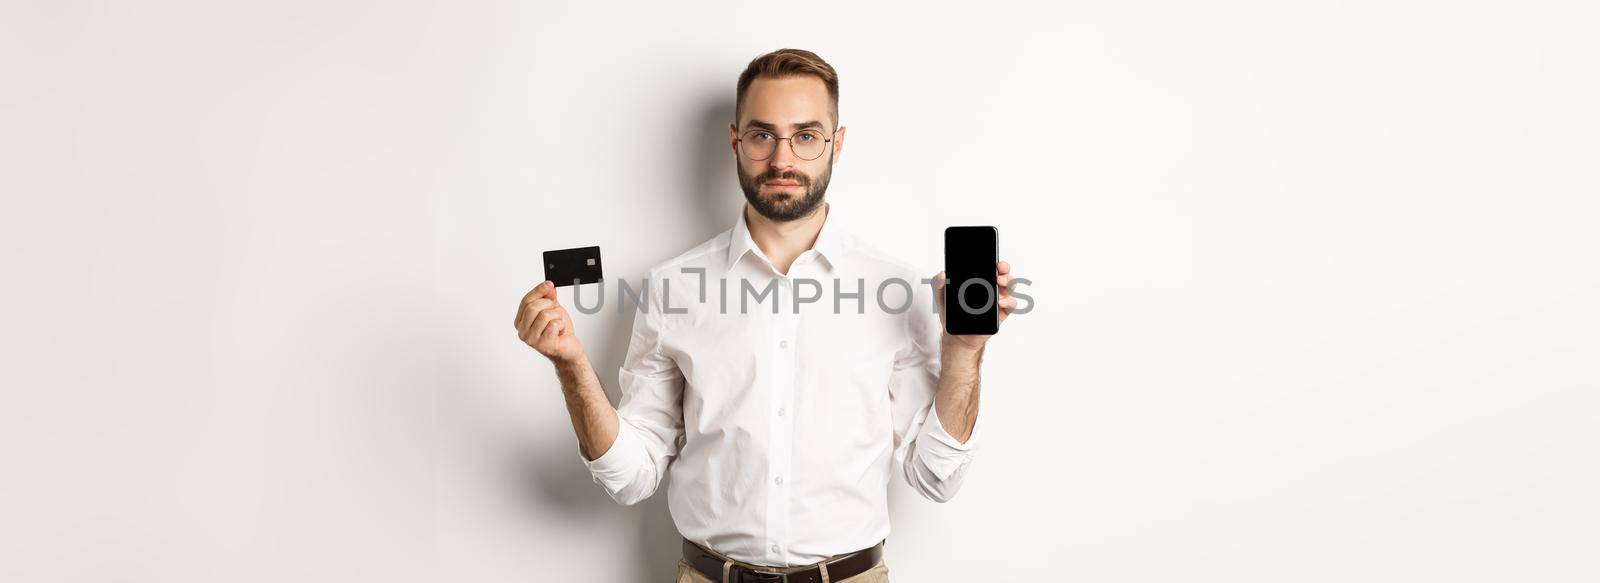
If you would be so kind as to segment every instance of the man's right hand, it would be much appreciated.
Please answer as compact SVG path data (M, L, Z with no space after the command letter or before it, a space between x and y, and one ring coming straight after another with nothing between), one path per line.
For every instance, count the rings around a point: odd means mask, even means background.
M573 329L569 313L558 303L555 284L548 280L540 283L524 296L514 322L520 338L527 344L558 365L569 365L580 361L585 357L584 350Z
M521 340L555 363L555 372L561 383L564 398L584 459L592 461L605 454L614 443L619 433L618 417L575 334L569 314L558 302L555 284L549 280L541 282L523 297L514 324Z

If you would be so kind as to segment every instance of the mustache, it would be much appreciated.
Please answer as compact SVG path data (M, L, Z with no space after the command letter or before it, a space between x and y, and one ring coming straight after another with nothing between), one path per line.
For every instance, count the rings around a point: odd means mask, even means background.
M811 183L809 177L803 174L792 172L779 172L770 170L755 177L753 181L758 184L763 184L770 181L779 180L787 180L796 182L803 186L809 186Z

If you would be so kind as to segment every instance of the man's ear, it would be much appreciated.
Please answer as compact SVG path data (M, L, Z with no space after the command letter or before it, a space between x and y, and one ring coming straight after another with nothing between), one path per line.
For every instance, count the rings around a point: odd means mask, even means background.
M845 139L847 127L840 125L834 138L833 149L833 163L837 163L842 155Z
M738 154L738 145L737 124L730 123L729 128L730 147L733 153L736 157Z

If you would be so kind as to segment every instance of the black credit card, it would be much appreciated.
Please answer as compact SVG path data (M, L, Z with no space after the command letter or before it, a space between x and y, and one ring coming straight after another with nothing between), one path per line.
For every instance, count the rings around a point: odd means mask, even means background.
M592 246L568 249L545 251L543 255L546 279L553 282L557 287L578 284L599 282L602 278L602 269L599 246Z

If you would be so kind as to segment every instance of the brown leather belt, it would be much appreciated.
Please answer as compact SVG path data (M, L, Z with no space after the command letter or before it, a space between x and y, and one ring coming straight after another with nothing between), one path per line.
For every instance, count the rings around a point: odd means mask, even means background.
M684 538L682 547L684 560L699 573L718 583L723 583L724 567L728 566L726 583L824 583L821 563L801 569L783 572L791 568L760 567L727 559L723 556ZM872 547L837 557L825 562L829 582L834 583L867 571L881 562L884 542L880 542Z

